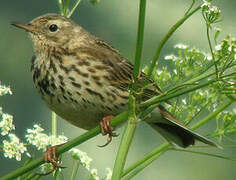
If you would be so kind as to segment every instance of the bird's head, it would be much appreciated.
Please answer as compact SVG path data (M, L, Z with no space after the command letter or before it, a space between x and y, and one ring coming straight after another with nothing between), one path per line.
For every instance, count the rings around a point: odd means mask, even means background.
M82 28L69 19L63 16L56 14L47 14L38 17L29 22L30 23L25 24L13 22L12 25L25 30L29 33L33 41L34 45L35 51L41 51L45 49L48 49L48 47L66 46L69 42L69 41L73 40L73 37L82 38L83 36L83 32L84 32Z

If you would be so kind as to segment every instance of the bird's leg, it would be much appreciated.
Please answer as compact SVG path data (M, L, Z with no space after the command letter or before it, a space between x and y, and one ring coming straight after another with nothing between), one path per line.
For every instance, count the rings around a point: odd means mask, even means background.
M118 134L114 132L113 133L113 129L115 128L111 127L110 120L115 116L109 115L110 116L105 116L100 122L100 126L102 135L107 135L108 133L108 136L107 143L101 146L98 147L104 147L108 145L112 140L112 137L115 137L119 135L120 134Z

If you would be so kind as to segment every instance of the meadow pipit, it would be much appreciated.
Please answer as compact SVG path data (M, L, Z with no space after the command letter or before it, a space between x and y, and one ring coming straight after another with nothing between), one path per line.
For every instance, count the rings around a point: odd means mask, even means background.
M88 130L100 124L101 124L103 134L109 134L110 139L114 134L110 126L109 121L112 117L127 109L128 99L129 96L128 87L132 80L133 65L116 50L105 42L91 34L68 18L55 14L47 14L34 19L27 24L13 23L13 25L28 31L32 39L34 46L34 55L32 59L31 72L32 70L34 84L47 106L58 115L72 124L78 127ZM152 120L148 120L148 124L155 129L169 142L184 147L194 144L195 139L202 141L204 143L215 146L216 144L204 137L190 130L179 123L178 120L160 105L157 109L152 112ZM161 90L156 85L151 85L144 91L143 95L144 99L160 94ZM44 156L47 162L53 162L53 156L55 160L55 149ZM145 79L145 75L141 73L139 79Z

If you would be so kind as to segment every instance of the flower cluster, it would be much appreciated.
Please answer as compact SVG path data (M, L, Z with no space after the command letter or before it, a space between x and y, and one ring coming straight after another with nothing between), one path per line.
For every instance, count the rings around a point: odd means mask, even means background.
M218 62L217 65L217 66L220 71L219 76L224 77L223 81L219 82L217 85L220 92L226 94L235 94L236 92L236 75L229 76L230 73L228 72L235 72L236 66L236 39L229 35L225 38L215 46L215 53L214 51L216 61ZM228 69L231 69L231 71L226 70Z
M2 86L0 82L0 96L2 96L8 94L12 95L12 92L10 88L3 85Z
M13 116L2 111L2 107L0 107L0 134L6 138L2 141L3 145L2 144L4 156L11 159L15 157L17 161L20 161L23 153L27 152L27 150L25 146L24 145L15 134L9 132L16 129L13 123ZM12 92L10 88L0 84L0 96L1 96L8 95L6 94L12 95ZM9 138L8 139L8 140L5 139Z
M97 169L93 168L92 170L90 167L90 165L92 161L92 158L89 157L86 152L84 152L76 148L72 148L69 152L70 152L72 157L74 160L78 160L81 165L88 170L88 171L90 175L90 179L97 180L99 180L98 172ZM105 178L102 179L106 180L110 180L112 175L112 172L110 168L106 168L107 173Z
M228 36L220 42L219 42L213 52L214 57L217 62L219 77L223 80L208 86L208 88L201 89L191 92L184 96L180 97L170 105L166 105L166 108L171 112L186 125L202 116L202 114L214 112L225 100L227 98L225 94L235 94L236 86L236 75L231 75L236 69L235 52L236 42L234 38ZM168 63L168 65L159 66L152 76L156 84L160 86L160 88L167 92L172 92L196 85L188 82L193 79L198 77L207 72L212 72L213 75L215 70L212 55L196 48L192 48L187 45L182 44L178 44L173 47L176 49L177 53L165 56L164 58ZM207 81L215 77L213 76L205 77L207 78L199 80L200 81ZM144 68L144 73L148 71L147 67ZM221 32L217 28L216 33ZM233 126L228 126L232 130ZM228 128L227 132L229 132Z
M201 5L202 11L203 16L205 20L208 23L206 24L210 24L215 23L219 21L221 11L220 10L217 6L212 6L210 2L206 0L203 0L203 4Z
M80 150L76 148L72 148L69 152L70 152L73 159L78 160L79 160L83 167L84 167L88 170L90 170L90 164L92 160L87 154L87 153Z
M27 148L25 147L23 143L21 143L18 137L14 134L10 134L8 135L10 139L9 141L5 140L3 140L3 146L4 156L10 158L10 159L15 157L17 161L20 161L21 159L21 155L25 152L27 152Z
M232 134L236 132L236 109L232 109L234 110L232 112L228 111L224 111L219 113L216 118L218 127L215 132L211 133L213 134L210 135L219 137L220 140L222 140L222 137L231 135Z
M66 141L67 143L68 138L62 135L57 136L59 137L52 136L54 135L48 136L47 134L43 133L44 131L44 129L39 126L37 124L33 126L33 129L28 129L27 132L26 136L25 136L28 143L34 146L39 150L41 150L45 151L47 147L48 146L52 146L65 143Z
M13 116L6 113L4 113L3 114L2 109L0 106L0 119L1 119L0 123L1 135L5 136L6 135L10 132L10 131L15 129L15 127L13 123Z

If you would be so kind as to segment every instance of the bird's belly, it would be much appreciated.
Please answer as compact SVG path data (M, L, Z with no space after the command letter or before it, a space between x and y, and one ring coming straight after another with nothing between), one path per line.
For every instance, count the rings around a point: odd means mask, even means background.
M54 95L53 96L46 94L41 94L41 91L40 93L47 106L59 116L74 125L81 128L88 130L97 126L102 119L104 117L110 115L116 115L123 111L123 110L127 108L126 106L125 106L114 107L115 102L113 103L109 102L109 104L105 103L107 102L100 102L99 98L93 97L87 96L89 95L84 95L84 97L73 96L69 96L65 94L62 95L61 92L54 91Z
M49 108L53 111L59 116L72 124L76 126L87 130L92 128L98 125L100 120L106 115L106 114L97 110L89 105L84 105L83 103L79 104L67 101L61 102L60 103L55 99L53 99L48 101L46 99L45 101Z

